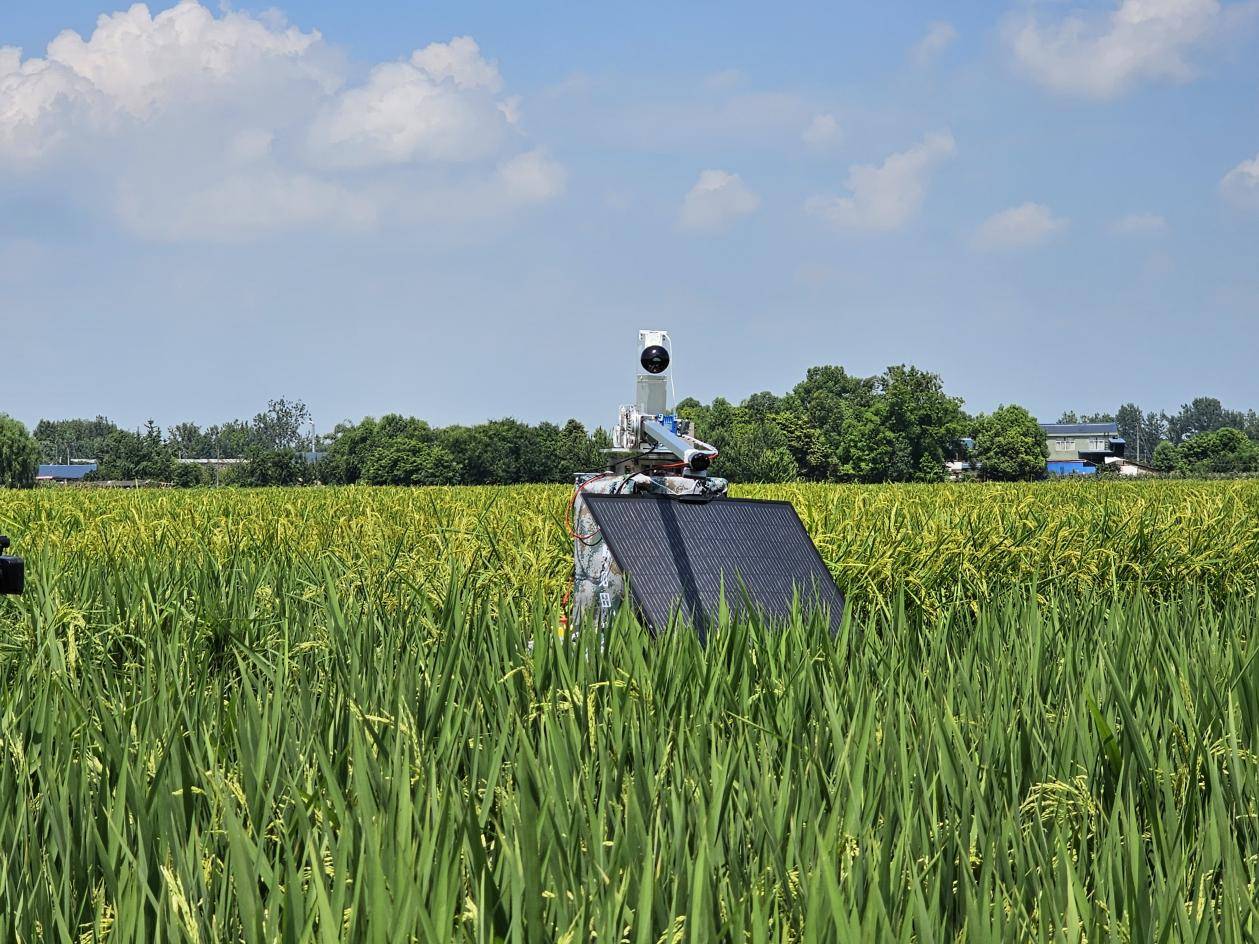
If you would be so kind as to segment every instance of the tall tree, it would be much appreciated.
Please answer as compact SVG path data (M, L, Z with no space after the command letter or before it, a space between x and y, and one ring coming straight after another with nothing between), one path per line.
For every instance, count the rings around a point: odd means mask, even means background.
M0 413L0 488L28 488L34 485L40 459L39 446L22 423L6 414Z
M1241 430L1231 427L1224 427L1219 429L1200 433L1189 438L1178 447L1182 466L1189 471L1196 473L1234 473L1254 470L1259 462L1259 449Z
M805 379L796 385L784 401L784 409L801 414L811 427L819 432L830 455L839 456L844 450L844 427L871 407L876 396L876 379L854 377L838 366L821 366L808 369Z
M257 445L255 432L251 424L238 420L233 420L211 426L206 431L207 458L244 458L251 448Z
M1145 415L1142 421L1140 431L1140 455L1142 463L1148 463L1152 460L1159 445L1167 439L1167 427L1165 415L1150 410Z
M1135 403L1125 403L1118 410L1116 414L1116 421L1120 437L1124 439L1126 445L1125 454L1127 458L1135 459L1142 450L1143 443L1140 438L1140 434L1144 416L1140 408ZM1152 458L1147 450L1145 459Z
M1037 479L1045 474L1048 451L1046 438L1035 418L1023 407L1015 405L1001 406L989 416L980 419L975 439L974 455L978 463L981 477L988 480L1011 481Z
M886 479L892 481L937 481L943 479L945 455L963 431L962 399L946 396L940 376L909 366L891 366L877 380L880 397L876 405L876 415L881 427L889 432L892 438L892 457L885 471Z
M169 428L167 432L167 442L180 458L210 458L211 441L209 436L203 432L198 424L191 422L183 422Z
M1197 434L1218 430L1226 427L1241 428L1245 426L1246 417L1237 411L1225 409L1218 398L1208 397L1198 397L1188 404L1183 404L1177 413L1167 417L1168 438L1176 445Z
M89 476L97 480L137 480L171 482L175 480L177 463L173 450L163 442L160 428L150 419L142 432L118 430L111 434L101 446L98 469Z
M282 399L268 401L268 408L254 417L252 424L255 435L254 445L266 450L299 450L305 447L309 441L308 432L310 413L303 401Z
M368 484L379 485L454 485L460 481L460 468L453 456L442 446L417 440L398 437L382 442L372 453L363 472L362 480Z
M98 416L93 419L39 420L32 434L39 444L43 463L68 463L76 459L96 459L102 445L108 436L118 430L117 426L106 417Z

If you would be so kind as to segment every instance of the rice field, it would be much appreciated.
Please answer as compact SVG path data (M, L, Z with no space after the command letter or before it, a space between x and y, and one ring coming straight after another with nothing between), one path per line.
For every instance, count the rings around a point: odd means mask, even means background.
M0 602L0 908L6 939L29 941L1252 941L1259 933L1259 642L1259 482L1157 482L988 486L785 486L741 488L739 494L792 499L852 604L838 637L804 623L773 631L753 624L721 626L704 649L683 632L652 641L625 613L606 641L555 634L569 561L563 488L0 493L0 525L28 560L28 595Z

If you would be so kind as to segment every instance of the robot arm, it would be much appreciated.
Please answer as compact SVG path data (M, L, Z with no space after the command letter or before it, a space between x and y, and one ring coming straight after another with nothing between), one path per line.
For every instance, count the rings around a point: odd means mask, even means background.
M641 422L642 435L647 440L669 451L687 466L692 472L704 472L708 467L712 456L716 452L710 447L701 449L671 431L654 417L644 417Z

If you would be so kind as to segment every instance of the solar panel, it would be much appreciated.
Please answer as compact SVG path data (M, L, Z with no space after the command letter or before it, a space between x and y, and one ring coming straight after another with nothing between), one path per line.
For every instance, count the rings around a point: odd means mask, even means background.
M622 496L588 493L583 496L617 565L628 576L634 605L652 633L665 629L676 615L695 627L702 636L716 619L722 596L733 614L745 613L750 605L769 622L780 622L789 617L796 597L805 613L823 610L833 632L838 630L844 600L790 502L723 498L700 502L655 495Z

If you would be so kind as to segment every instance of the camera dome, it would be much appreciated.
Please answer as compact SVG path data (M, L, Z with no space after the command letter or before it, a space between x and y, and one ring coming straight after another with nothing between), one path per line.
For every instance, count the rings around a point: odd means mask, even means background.
M670 361L669 351L661 345L650 345L643 350L640 357L640 363L645 370L652 374L659 374L668 368Z

